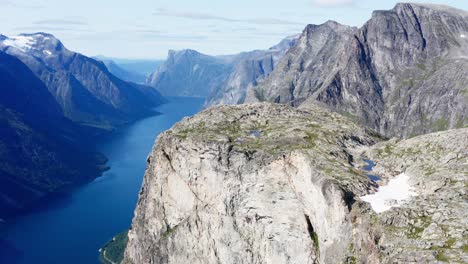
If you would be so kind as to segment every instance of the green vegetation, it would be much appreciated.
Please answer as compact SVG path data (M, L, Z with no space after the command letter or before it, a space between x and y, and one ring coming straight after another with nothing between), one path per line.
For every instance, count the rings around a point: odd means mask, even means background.
M385 153L387 153L389 155L391 154L393 150L393 146L389 144L387 144L384 149Z
M163 234L163 238L167 238L176 231L178 226L176 226L174 227L169 229Z
M436 257L435 255L436 260L444 262L449 262L449 258L443 253L445 252L443 252L439 250L440 251L437 251Z
M318 236L316 232L311 233L313 234L313 239L315 250L318 254L320 252L319 249L319 241Z
M107 264L117 263L121 263L124 257L124 253L126 246L128 242L128 230L118 234L110 241L105 244L100 251L100 259L102 263Z
M423 63L419 63L418 62L417 67L423 71L427 70L426 69L426 65L422 64Z
M437 131L442 131L447 130L449 125L447 120L443 118L440 118L431 124L431 127L435 129Z
M456 243L456 239L452 237L450 238L446 241L445 246L447 248L452 248L455 243Z
M311 148L312 148L316 146L316 140L318 139L318 135L314 133L310 132L306 132L306 137L304 138L308 144L308 147Z
M354 264L358 263L357 260L357 259L354 254L355 252L354 244L352 243L350 243L348 247L348 255L345 260L344 263L345 264Z
M417 226L413 225L411 225L406 234L408 238L417 239L421 238L421 236L424 230L431 224L432 220L430 217L426 216L422 216L417 219L419 223Z
M468 244L464 244L466 245L463 245L463 251L464 253L468 253Z

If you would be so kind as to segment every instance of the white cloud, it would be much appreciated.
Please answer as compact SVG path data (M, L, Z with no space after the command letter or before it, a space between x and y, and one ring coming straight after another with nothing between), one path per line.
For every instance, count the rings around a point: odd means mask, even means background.
M247 19L243 19L228 17L220 16L207 13L189 12L184 12L168 10L161 8L152 13L156 16L161 16L182 18L196 20L206 20L226 22L242 22L252 24L261 24L268 25L268 24L272 25L276 24L277 25L304 25L298 22L280 19L274 18L263 18Z
M351 5L356 1L354 0L313 0L313 4L314 3L317 5L327 7L334 7Z

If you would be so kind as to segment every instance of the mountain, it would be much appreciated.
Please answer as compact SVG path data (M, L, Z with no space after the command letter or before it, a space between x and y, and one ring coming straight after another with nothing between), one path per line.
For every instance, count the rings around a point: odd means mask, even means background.
M175 51L171 50L165 63L158 68L147 80L147 84L153 86L164 96L207 97L219 84L225 80L232 68L230 59L202 54L194 50L189 50Z
M402 3L387 11L375 11L369 21L360 28L353 28L330 21L320 25L308 25L296 45L289 50L266 80L257 85L247 96L246 102L265 101L289 104L295 106L306 105L318 101L339 112L354 117L385 135L407 137L446 129L464 127L468 125L468 76L465 71L468 66L468 15L466 11L444 6L408 3Z
M203 54L193 50L170 51L166 63L158 68L156 72L151 75L148 80L148 84L154 87L164 95L175 96L184 96L207 97L205 107L220 104L234 104L243 102L247 89L269 74L273 69L279 59L287 50L291 46L295 43L297 36L293 36L283 40L277 45L267 50L259 50L232 55L220 56L211 56Z
M442 261L452 263L466 263L465 230L468 208L465 198L467 175L468 128L425 135L406 140L383 140L377 133L361 126L350 119L313 104L298 109L283 105L264 103L259 104L213 107L177 124L171 129L160 135L147 161L148 165L130 230L122 234L106 248L115 250L126 247L122 264L149 263L438 263Z
M136 73L140 75L148 76L152 74L154 70L165 62L164 60L160 60L154 59L155 60L147 59L128 59L109 57L100 55L95 57L97 60L106 61L112 61L118 66L127 72Z
M144 75L140 73L132 71L128 71L120 66L118 64L111 60L102 60L102 61L106 66L110 73L121 79L129 82L140 83L145 83L147 77Z
M205 104L206 107L222 104L228 105L244 103L248 88L250 89L270 74L275 68L278 62L284 55L296 42L299 36L296 35L286 38L276 45L267 50L257 50L255 51L242 53L236 56L233 63L233 69L225 81L214 90L212 92L208 97Z
M88 143L89 139L83 136L89 132L65 118L58 103L42 81L38 79L32 71L18 59L0 51L0 84L1 89L0 104L0 219L22 210L32 205L49 194L61 191L76 184L88 181L99 175L104 167L105 158L94 152L93 147Z
M153 112L153 108L164 101L160 94L153 88L124 81L112 75L103 63L66 49L62 43L52 35L44 33L24 34L13 37L1 36L0 41L0 50L18 58L25 64L43 81L58 103L66 117L80 124L105 129L111 129Z

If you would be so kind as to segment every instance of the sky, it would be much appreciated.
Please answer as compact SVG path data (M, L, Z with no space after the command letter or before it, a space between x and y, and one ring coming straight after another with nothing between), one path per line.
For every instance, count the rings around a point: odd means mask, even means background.
M307 24L319 24L329 20L334 20L340 23L353 26L362 26L371 16L373 10L382 10L391 9L399 1L389 0L132 0L0 0L0 33L9 36L21 33L46 32L54 35L62 41L67 48L91 56L102 55L110 57L137 59L165 59L169 49L178 50L189 48L211 55L233 54L244 51L269 48L285 37L300 33ZM468 10L468 0L433 0L428 3L443 4Z

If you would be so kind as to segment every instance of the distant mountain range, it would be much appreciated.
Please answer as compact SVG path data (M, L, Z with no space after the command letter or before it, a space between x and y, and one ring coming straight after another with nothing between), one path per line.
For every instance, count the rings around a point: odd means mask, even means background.
M137 118L148 114L154 106L164 101L158 92L150 87L124 81L112 75L103 63L93 59L68 50L60 41L50 34L42 33L25 34L10 38L3 36L0 40L0 50L19 59L31 69L44 83L60 105L65 116L74 121L84 125L106 129L112 129Z
M166 62L157 69L148 79L147 84L153 86L164 95L171 96L184 96L207 97L206 106L222 103L225 104L233 104L242 103L246 93L247 88L255 84L271 72L279 59L295 42L298 36L294 36L285 39L275 46L267 50L259 50L232 55L220 56L211 56L200 53L194 50L170 51Z
M0 219L25 209L51 193L62 191L95 178L105 169L106 158L94 151L93 136L119 127L138 118L154 113L154 107L166 101L154 88L121 80L109 72L103 63L66 49L62 43L52 35L44 33L37 33L8 37L0 35L0 162Z
M127 81L144 84L149 76L154 72L157 67L164 63L164 60L147 60L129 59L125 59L113 58L102 56L96 56L95 59L102 61L106 66L112 74L121 79Z

